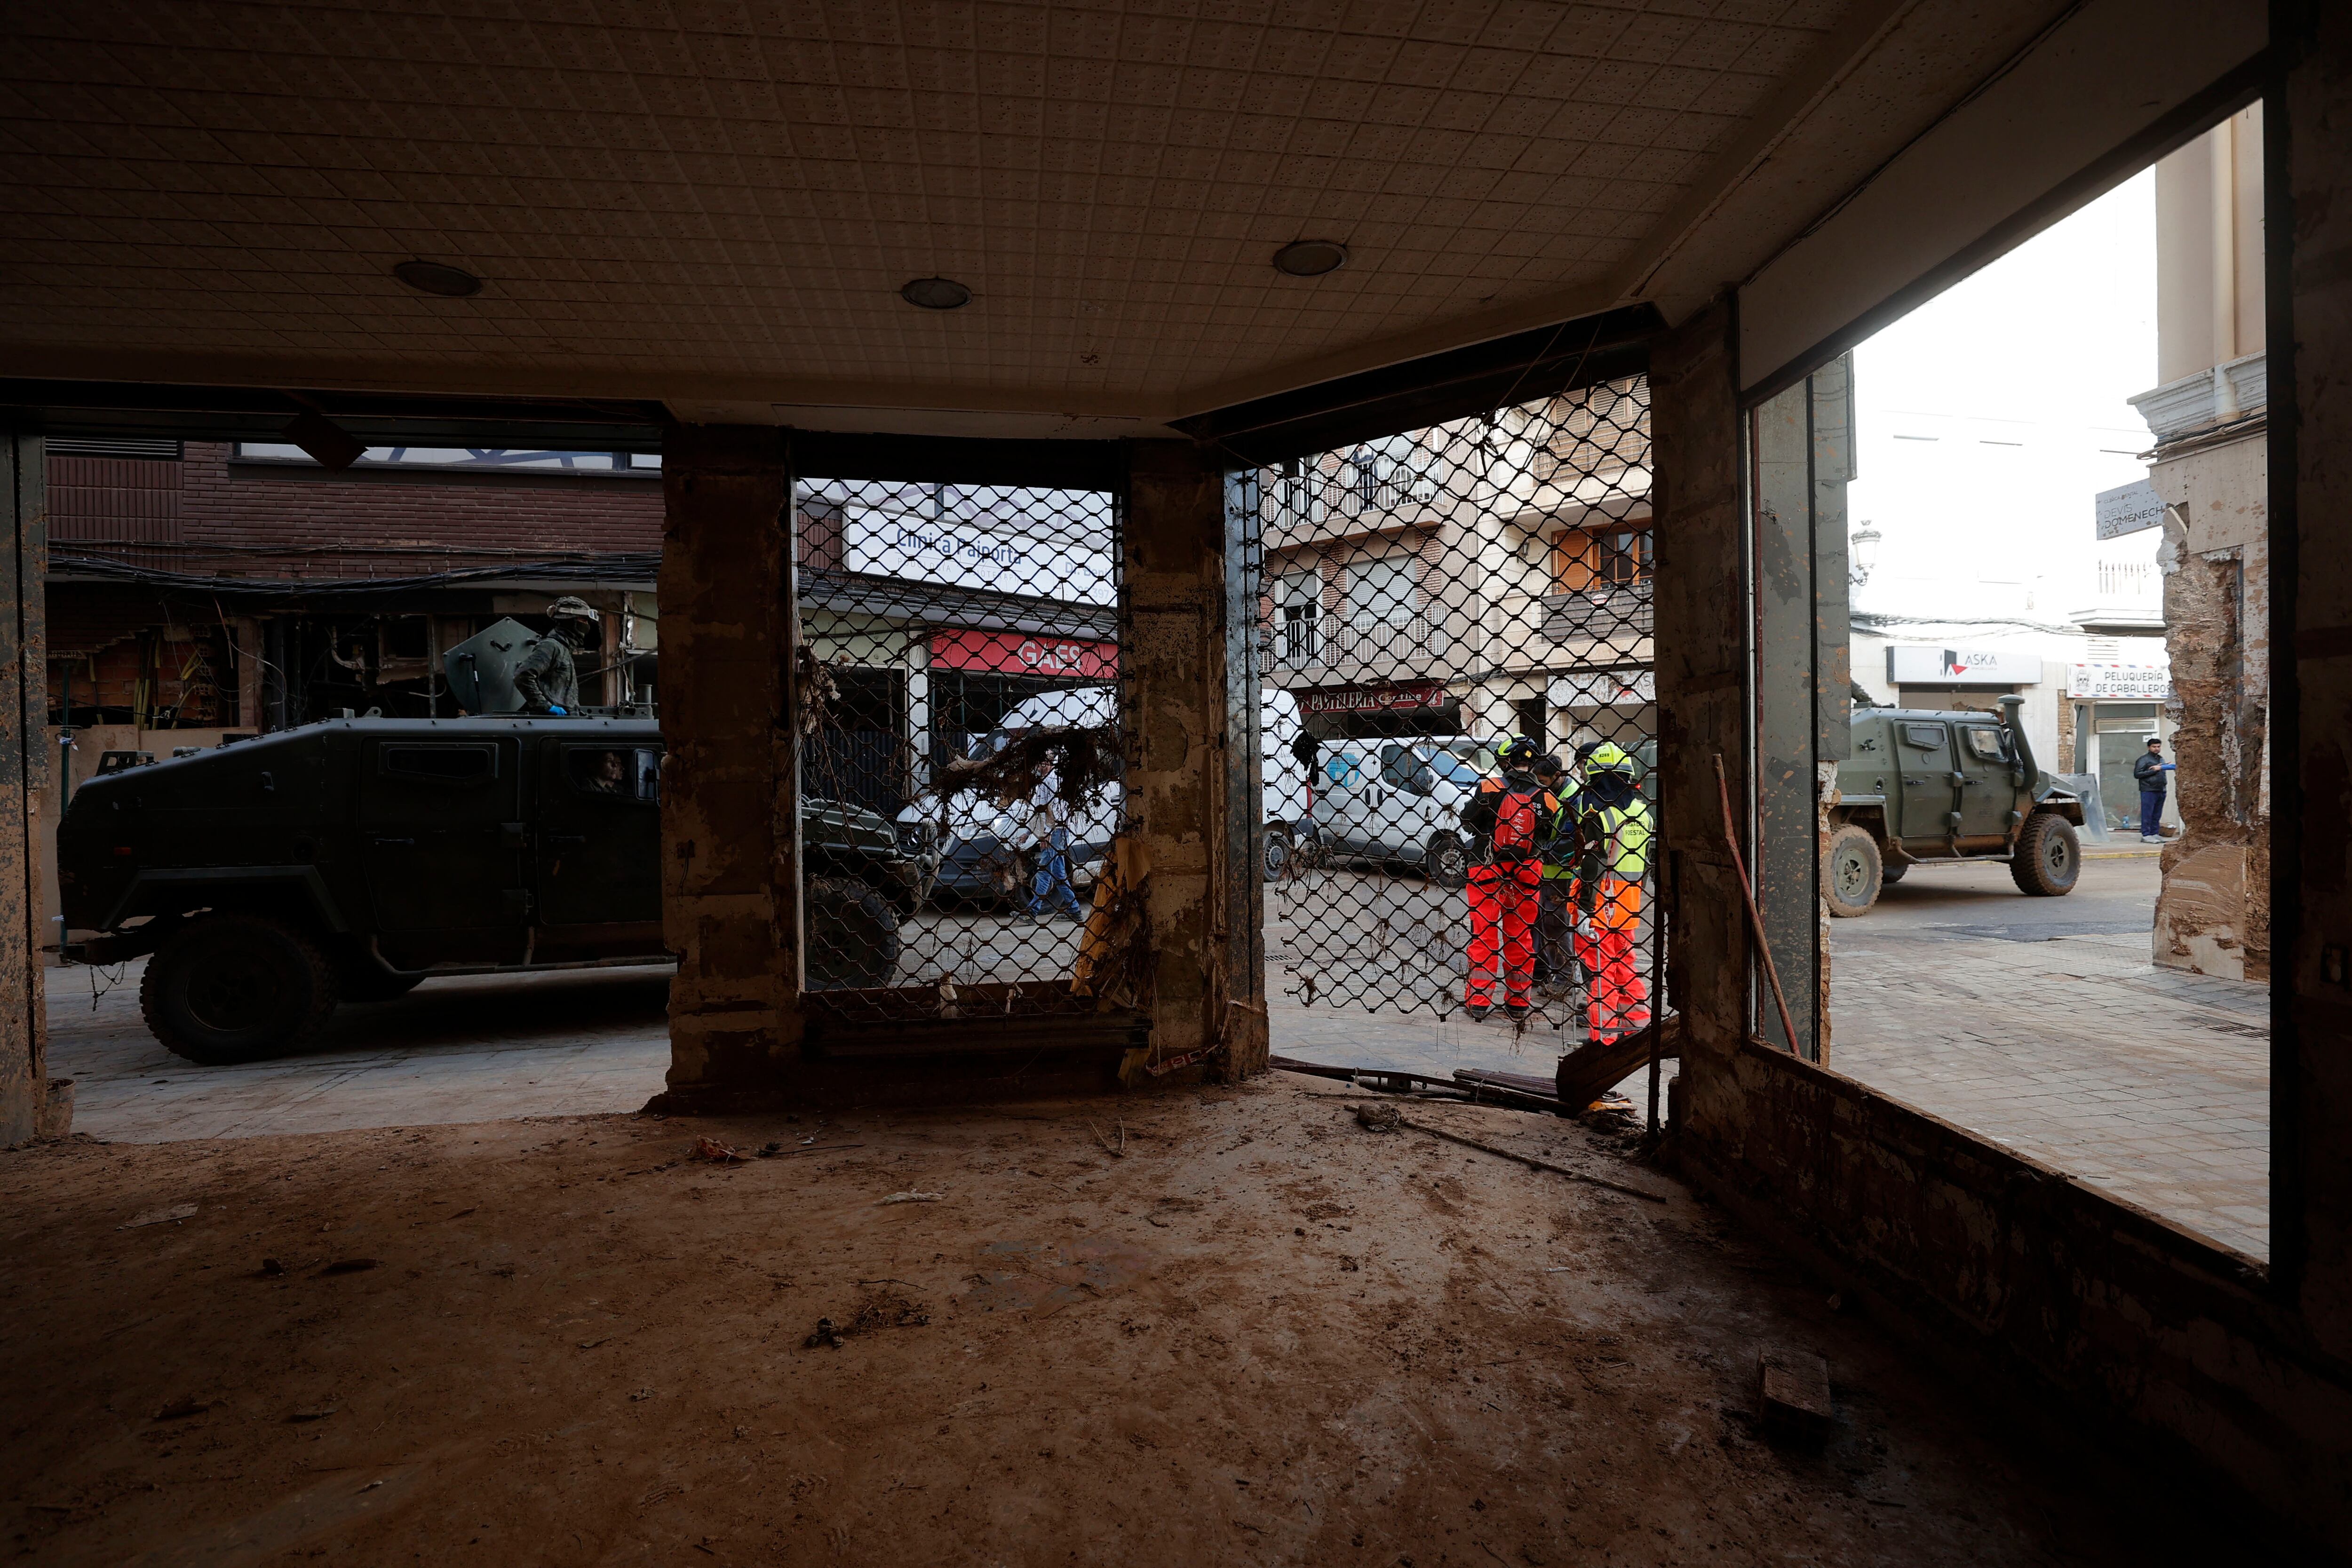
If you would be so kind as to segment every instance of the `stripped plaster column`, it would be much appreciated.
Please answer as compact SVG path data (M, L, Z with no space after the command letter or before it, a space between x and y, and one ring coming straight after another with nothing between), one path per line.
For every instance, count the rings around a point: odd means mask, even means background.
M664 939L679 958L670 1002L672 1053L667 1100L683 1108L744 1091L773 1093L799 1064L802 1036L795 964L794 784L788 704L796 639L785 515L791 489L782 431L755 427L674 426L664 447L665 534L659 583L660 710L666 753L662 784Z
M1263 1069L1267 1053L1262 954L1263 899L1257 876L1256 770L1257 695L1251 658L1242 511L1217 461L1190 443L1139 442L1131 445L1123 542L1124 582L1120 629L1129 831L1139 836L1150 858L1147 907L1155 960L1150 1038L1155 1064L1205 1053L1210 1075L1232 1079Z
M1719 301L1654 342L1650 374L1656 553L1654 613L1662 811L1668 856L1666 885L1676 889L1667 985L1685 1030L1677 1114L1685 1126L1736 1127L1744 1114L1730 1065L1747 1030L1750 972L1740 889L1725 846L1714 758L1722 756L1734 803L1746 800L1746 605L1739 474L1742 449L1728 308Z
M46 508L41 437L17 430L0 430L0 484L5 484L5 531L0 541L0 577L6 578L6 611L0 617L0 1146L15 1146L40 1135L61 1135L65 1127L52 1124L46 1062L44 975L37 949L53 938L45 931L38 878L34 803L47 777L46 641L45 637Z

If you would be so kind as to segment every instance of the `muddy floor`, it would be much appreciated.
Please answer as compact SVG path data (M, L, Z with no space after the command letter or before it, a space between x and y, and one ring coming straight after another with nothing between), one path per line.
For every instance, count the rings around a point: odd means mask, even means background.
M1276 1074L1239 1090L937 1112L694 1121L621 1116L128 1147L79 1141L0 1156L0 1326L9 1363L0 1550L53 1563L1192 1563L1209 1562L1396 1564L2145 1563L2168 1527L2142 1501L2075 1491L2063 1467L2003 1453L1994 1421L1664 1177L1624 1158L1608 1131L1508 1111L1411 1102L1409 1120L1572 1166L1664 1201L1536 1170L1419 1131L1365 1131L1333 1085ZM1825 1447L1786 1447L1756 1418L1756 1355L1764 1344L1827 1355L1838 1415ZM706 1135L751 1157L720 1165L692 1153Z

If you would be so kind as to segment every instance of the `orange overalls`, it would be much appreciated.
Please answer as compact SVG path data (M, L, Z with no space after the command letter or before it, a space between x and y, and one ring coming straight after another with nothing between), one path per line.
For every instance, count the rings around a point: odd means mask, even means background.
M1489 851L1482 863L1471 865L1466 876L1471 932L1464 1001L1468 1008L1481 1011L1491 1008L1496 972L1501 973L1506 1005L1517 1013L1530 1008L1541 866L1539 840L1548 835L1559 805L1552 795L1529 782L1517 784L1484 779L1463 821Z

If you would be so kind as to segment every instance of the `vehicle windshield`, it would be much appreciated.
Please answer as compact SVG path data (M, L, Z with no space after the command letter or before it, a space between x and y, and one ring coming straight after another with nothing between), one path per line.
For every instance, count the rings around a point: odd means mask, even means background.
M1428 759L1429 766L1437 776L1461 786L1475 786L1481 776L1479 772L1467 761L1448 751L1440 750Z

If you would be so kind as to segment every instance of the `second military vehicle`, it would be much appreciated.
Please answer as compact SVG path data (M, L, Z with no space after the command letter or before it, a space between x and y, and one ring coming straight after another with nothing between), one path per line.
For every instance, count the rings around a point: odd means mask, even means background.
M1830 912L1840 917L1861 916L1874 907L1884 886L1898 881L1916 863L1947 860L2006 861L2019 890L2032 896L2063 896L2079 878L2084 807L2080 796L2038 768L2018 718L2022 698L2000 698L2000 713L1856 706L1852 717L1852 756L1838 765L1839 801L1830 809L1832 834L1823 853L1822 881Z
M385 1000L432 976L661 961L660 742L658 724L643 719L488 717L329 721L92 778L76 791L58 827L59 880L68 958L104 964L152 953L140 989L144 1019L165 1047L192 1060L219 1065L283 1055L314 1038L340 1001ZM877 814L833 801L803 802L804 890L811 990L889 984L898 965L900 925L920 903L929 869Z

